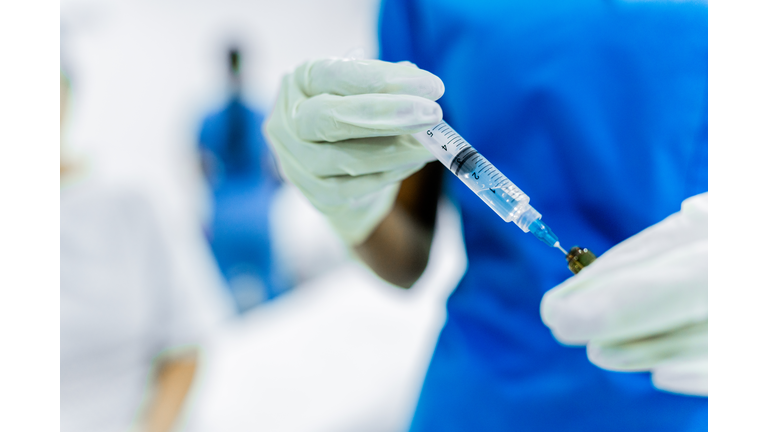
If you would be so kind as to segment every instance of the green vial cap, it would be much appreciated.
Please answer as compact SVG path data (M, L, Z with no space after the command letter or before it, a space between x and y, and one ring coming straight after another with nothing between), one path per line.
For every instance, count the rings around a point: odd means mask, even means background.
M597 258L594 253L593 253L586 248L581 248L578 246L573 246L570 250L566 257L569 269L575 274L576 274L584 268L596 260Z

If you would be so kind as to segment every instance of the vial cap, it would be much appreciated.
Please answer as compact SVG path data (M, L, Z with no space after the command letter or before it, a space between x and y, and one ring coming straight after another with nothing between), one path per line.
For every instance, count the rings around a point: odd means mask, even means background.
M569 269L575 274L579 273L584 268L596 260L597 258L594 253L586 248L581 248L578 246L573 246L570 250L566 257Z

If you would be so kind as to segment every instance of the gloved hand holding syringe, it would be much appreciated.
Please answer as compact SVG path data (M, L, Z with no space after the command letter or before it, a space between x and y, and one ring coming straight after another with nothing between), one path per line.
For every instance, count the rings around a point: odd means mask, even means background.
M560 245L558 238L548 226L541 221L541 214L529 204L530 198L469 144L443 120L439 124L427 130L412 135L431 152L434 156L487 204L506 222L512 222L525 232L530 232L550 247L555 247L568 254Z
M284 78L276 105L264 128L284 174L325 217L346 244L362 249L377 247L366 263L377 263L379 270L392 266L392 250L403 244L418 250L419 242L402 243L421 234L415 223L405 229L391 223L409 224L414 218L396 203L402 182L415 174L436 157L506 221L513 221L525 232L529 231L552 247L560 247L557 238L530 205L528 197L443 122L441 107L435 102L444 94L444 85L438 77L410 65L368 60L320 59L306 62ZM542 307L543 321L569 343L588 343L599 350L599 365L622 370L653 370L659 387L694 394L706 393L706 203L701 203L627 240L599 260L588 250L574 246L565 257L574 274L592 263L602 262L548 294ZM676 361L691 357L698 366L694 369ZM693 324L676 331L680 319ZM410 261L397 269L407 272ZM378 230L389 220L388 230ZM656 255L669 252L662 260ZM668 347L682 348L673 353ZM627 345L615 346L616 340Z
M264 128L286 178L299 188L315 207L324 214L334 229L348 245L362 245L393 209L401 182L418 171L431 160L438 159L507 222L513 222L525 232L531 232L545 243L562 251L556 235L541 220L541 215L529 203L529 197L486 160L442 120L442 110L435 101L444 94L444 85L438 77L409 63L389 63L376 60L321 59L305 63L284 78L280 97ZM575 247L565 256L572 271L577 272L595 258L588 250Z

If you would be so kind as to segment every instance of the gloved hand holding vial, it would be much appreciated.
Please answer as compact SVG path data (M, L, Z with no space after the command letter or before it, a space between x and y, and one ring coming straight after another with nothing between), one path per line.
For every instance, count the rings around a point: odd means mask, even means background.
M558 340L567 345L586 345L589 360L603 368L619 371L651 371L654 386L672 392L705 396L708 392L708 282L707 267L708 245L708 192L684 200L680 211L617 245L602 255L594 264L546 293L541 303L541 318Z

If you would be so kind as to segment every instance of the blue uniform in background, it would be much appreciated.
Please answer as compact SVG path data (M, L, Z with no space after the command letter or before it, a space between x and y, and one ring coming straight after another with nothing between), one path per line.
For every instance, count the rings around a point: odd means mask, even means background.
M211 225L207 231L209 242L222 274L226 277L238 308L242 312L251 308L261 302L275 297L287 288L287 284L275 271L272 260L269 230L269 208L279 182L268 169L271 157L261 131L263 116L246 106L240 98L235 95L223 109L210 115L204 120L200 134L200 148L208 158L208 179L213 193L215 209Z
M439 102L447 122L532 198L531 202L567 248L576 244L600 253L679 210L683 199L707 190L707 4L689 2L384 0L380 17L381 58L388 61L409 60L443 79L447 92ZM411 431L702 431L707 429L707 399L669 394L652 388L648 373L619 373L602 370L588 362L584 348L560 346L540 320L539 305L544 292L571 276L561 253L504 222L453 175L448 186L461 207L469 265L466 275L447 303L448 316L426 376Z

